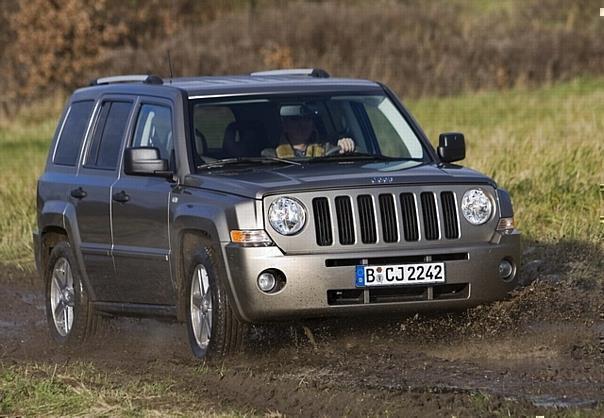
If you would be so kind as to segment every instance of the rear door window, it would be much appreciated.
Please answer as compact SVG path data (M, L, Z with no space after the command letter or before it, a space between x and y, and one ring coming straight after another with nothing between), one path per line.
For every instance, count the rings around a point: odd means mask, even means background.
M58 141L53 161L56 165L75 166L77 162L82 143L86 132L94 105L94 100L73 102L69 109L62 129Z
M86 161L86 167L112 170L116 168L119 158L119 154L127 125L133 105L132 102L120 101L106 101L102 105L92 142L88 151L88 155Z

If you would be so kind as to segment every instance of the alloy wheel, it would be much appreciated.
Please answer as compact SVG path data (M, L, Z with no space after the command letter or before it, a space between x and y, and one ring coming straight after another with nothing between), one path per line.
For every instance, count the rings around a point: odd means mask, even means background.
M203 265L200 264L195 267L191 281L190 306L191 324L196 342L199 347L205 351L209 345L212 333L212 297L207 270Z
M70 264L66 258L60 257L55 264L52 273L50 289L50 300L52 316L55 327L58 333L64 337L68 335L72 329L74 318L75 295L73 275Z

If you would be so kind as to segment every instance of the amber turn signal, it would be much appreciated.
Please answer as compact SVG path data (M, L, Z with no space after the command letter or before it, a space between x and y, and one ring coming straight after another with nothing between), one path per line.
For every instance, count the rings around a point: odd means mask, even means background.
M270 246L275 244L264 230L231 230L230 232L231 242L245 246Z

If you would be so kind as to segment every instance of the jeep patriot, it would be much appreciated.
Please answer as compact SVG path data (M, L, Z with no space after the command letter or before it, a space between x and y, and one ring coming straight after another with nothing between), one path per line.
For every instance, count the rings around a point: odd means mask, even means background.
M241 76L162 79L156 76L124 76L101 78L72 94L60 119L37 190L37 227L33 235L36 265L45 284L46 310L50 333L59 344L77 344L93 332L99 315L171 316L185 323L194 356L221 355L240 349L248 324L313 317L392 315L401 312L461 309L504 298L517 284L520 248L510 196L489 177L454 163L466 157L463 133L441 133L436 151L416 121L388 87L375 81L334 78L321 69L270 70Z

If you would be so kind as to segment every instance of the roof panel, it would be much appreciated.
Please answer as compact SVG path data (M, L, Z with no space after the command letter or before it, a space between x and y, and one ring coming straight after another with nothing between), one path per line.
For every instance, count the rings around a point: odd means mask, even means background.
M381 88L376 82L358 79L332 78L313 78L315 77L270 75L271 76L224 76L188 78L181 78L172 80L172 86L186 90L189 96L197 96L223 94L247 94L280 93L312 91L317 92L323 90L333 91L372 90Z
M240 75L234 76L211 76L164 79L164 86L153 86L137 82L129 83L111 84L95 87L88 87L93 89L102 88L114 91L138 93L142 90L155 89L159 94L159 89L170 87L185 90L189 97L197 97L231 95L286 94L315 93L326 91L333 92L341 92L376 91L382 89L377 82L359 79L333 78L318 78L306 76L278 75L264 75L260 76Z

